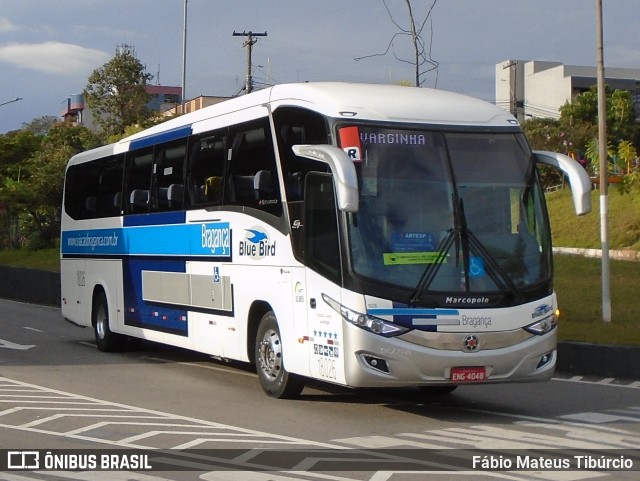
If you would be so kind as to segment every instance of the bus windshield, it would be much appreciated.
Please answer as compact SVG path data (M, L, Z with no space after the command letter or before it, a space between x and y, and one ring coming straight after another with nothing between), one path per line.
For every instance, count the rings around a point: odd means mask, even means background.
M359 212L349 218L350 253L353 271L360 276L405 289L410 293L410 302L419 303L433 294L463 297L470 294L507 295L514 301L524 302L531 287L551 282L551 245L546 212L530 151L522 135L518 133L454 132L389 129L359 126L362 155L356 165L360 187Z

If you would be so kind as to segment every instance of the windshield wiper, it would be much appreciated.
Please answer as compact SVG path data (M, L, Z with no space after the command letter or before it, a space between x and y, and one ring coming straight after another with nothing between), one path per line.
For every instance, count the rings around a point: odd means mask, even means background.
M445 260L449 251L457 236L454 228L447 230L447 234L440 242L436 256L433 261L424 271L409 301L409 305L415 305L419 300L425 290L427 290L435 278L438 271Z
M474 253L484 260L486 273L500 290L510 292L516 299L521 300L523 296L519 289L478 238L468 228L462 198L458 198L457 202L454 198L454 215L455 227L447 231L447 235L440 243L436 257L423 273L409 302L412 306L418 303L423 294L429 287L434 280L452 245L455 241L456 259L456 268L460 263L460 251L462 254L464 268L463 272L465 291L468 292L470 288L469 276L470 254Z

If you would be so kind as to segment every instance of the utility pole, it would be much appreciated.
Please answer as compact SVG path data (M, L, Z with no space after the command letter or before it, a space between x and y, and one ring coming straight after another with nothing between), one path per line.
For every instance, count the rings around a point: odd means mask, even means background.
M257 37L263 36L267 36L267 32L255 33L251 31L247 32L238 32L234 31L232 36L240 36L247 37L242 47L246 47L247 51L247 59L245 91L247 94L251 92L253 87L252 82L252 76L251 72L252 68L252 49L253 45L257 42Z
M598 105L598 132L600 175L600 221L602 256L601 262L602 292L602 314L604 322L611 322L610 272L609 246L608 233L608 166L607 151L606 100L604 60L603 33L602 0L596 0L597 18L597 83Z
M510 101L510 112L514 117L518 118L518 111L517 88L517 73L518 61L510 61L509 63L503 66L503 70L508 69L510 70L509 75Z
M187 50L187 26L188 0L184 0L183 27L183 41L182 64L182 69L181 92L181 114L185 114L186 96L185 90L186 88L186 72Z

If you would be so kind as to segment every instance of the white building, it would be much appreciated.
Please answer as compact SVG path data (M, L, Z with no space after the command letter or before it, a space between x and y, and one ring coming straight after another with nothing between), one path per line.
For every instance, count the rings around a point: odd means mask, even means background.
M565 65L559 62L520 60L506 60L496 65L496 105L515 114L521 122L526 118L560 118L559 110L566 102L570 102L577 95L588 90L597 83L596 67L575 66ZM634 99L637 114L640 118L640 70L634 69L610 68L605 67L605 82L610 88L630 91Z

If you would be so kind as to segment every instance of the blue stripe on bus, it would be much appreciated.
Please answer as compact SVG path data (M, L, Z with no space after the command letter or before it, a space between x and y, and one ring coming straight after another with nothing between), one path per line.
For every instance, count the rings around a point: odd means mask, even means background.
M129 150L133 150L155 145L157 144L190 136L192 132L192 127L191 124L179 127L166 131L144 137L131 141Z
M458 320L449 316L459 316L459 310L455 309L431 308L417 308L397 307L395 308L374 308L366 310L368 315L379 316L392 316L394 323L411 329L415 329L428 332L437 332L440 325L460 325Z
M119 256L179 256L183 257L196 256L204 256L230 260L232 255L231 246L231 231L229 222L210 222L212 223L156 225L106 229L94 229L67 231L62 233L61 250L62 255Z

